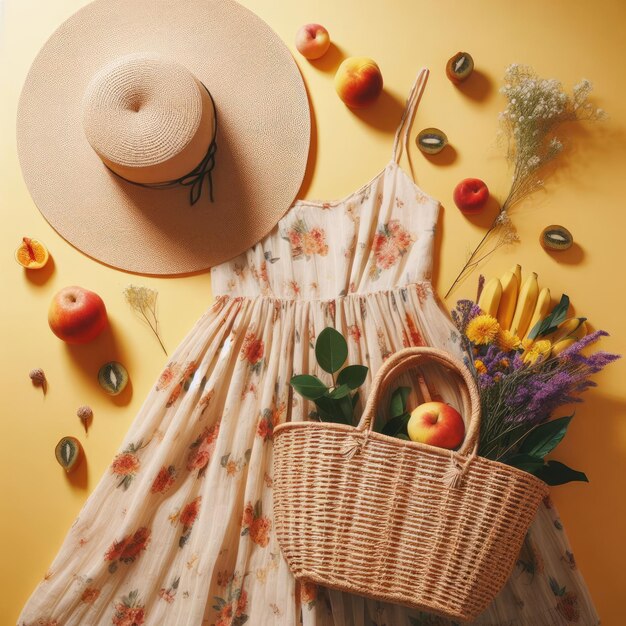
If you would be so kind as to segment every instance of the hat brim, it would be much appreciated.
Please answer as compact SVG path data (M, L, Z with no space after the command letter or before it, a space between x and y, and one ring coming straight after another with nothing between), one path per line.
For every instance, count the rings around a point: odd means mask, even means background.
M17 122L17 146L23 176L36 205L55 230L77 249L104 263L131 272L162 275L180 274L206 269L240 254L268 233L292 204L304 177L310 141L310 113L305 87L296 63L284 43L264 21L232 0L96 0L73 15L54 32L34 61L26 79L19 102ZM170 57L187 67L210 91L217 106L218 123L216 164L213 174L214 203L205 195L191 207L188 188L148 189L125 182L110 172L88 144L81 123L81 99L93 74L112 59L134 52L154 52Z

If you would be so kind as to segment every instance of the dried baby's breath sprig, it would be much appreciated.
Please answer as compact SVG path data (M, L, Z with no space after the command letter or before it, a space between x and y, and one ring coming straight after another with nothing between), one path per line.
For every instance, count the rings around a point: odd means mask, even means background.
M157 314L157 303L158 291L140 286L130 285L124 291L124 295L127 301L133 310L139 314L152 330L159 342L165 354L167 353L159 334L159 324Z
M606 118L606 113L589 102L588 98L592 90L592 83L585 79L573 87L571 95L567 94L558 80L539 78L532 68L512 63L506 70L503 85L500 90L507 100L507 107L500 113L501 135L507 141L507 158L513 170L510 190L492 224L447 292L446 297L485 259L501 246L516 242L519 238L510 217L511 208L543 186L543 181L538 174L546 164L554 160L563 151L563 145L555 133L562 123L589 120L600 120Z

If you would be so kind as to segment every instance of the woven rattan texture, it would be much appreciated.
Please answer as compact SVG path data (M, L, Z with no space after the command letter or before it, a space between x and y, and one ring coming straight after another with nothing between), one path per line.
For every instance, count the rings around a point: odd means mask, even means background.
M234 0L94 0L75 13L55 31L34 60L23 87L17 114L17 148L23 175L33 200L43 215L64 238L81 251L109 265L133 272L156 274L178 274L202 270L239 255L269 233L291 205L302 182L308 155L310 132L310 112L304 83L289 49L266 23ZM161 175L153 161L146 166L145 160L166 158L165 142L174 153L187 141L191 126L174 139L175 132L178 113L160 107L168 98L188 92L179 85L158 95L150 94L129 101L132 110L123 109L122 117L140 120L151 115L157 103L159 119L144 122L152 128L159 128L157 141L149 140L150 151L143 156L137 143L123 155L117 152L106 166L87 139L83 125L84 97L93 78L107 65L130 54L157 55L180 64L211 93L217 114L217 150L212 175L214 203L206 197L190 208L188 188L151 189L128 183L111 174L110 168L127 180L149 183L173 180L191 171L205 155L212 133L208 131L205 140L186 144L201 147L177 172L171 158L162 162L171 166ZM131 156L145 165L127 165L127 172L115 167L115 162L132 160ZM101 150L113 148L100 137ZM141 173L141 179L128 169L154 171ZM186 157L187 149L178 153Z
M459 489L446 486L444 478L451 465L450 451L372 433L354 457L345 454L347 439L365 439L365 432L338 424L292 423L276 428L274 446L274 509L277 537L290 568L297 578L376 598L412 606L460 620L472 620L485 609L505 583L513 567L526 532L540 502L547 493L546 485L531 475L502 464L478 457L471 460ZM453 453L462 464L469 457Z
M179 153L194 137L202 116L202 100L198 86L192 74L180 64L166 58L159 58L144 54L135 54L117 59L100 70L89 84L84 98L83 125L90 144L101 155L114 162L130 166L146 166L162 162Z

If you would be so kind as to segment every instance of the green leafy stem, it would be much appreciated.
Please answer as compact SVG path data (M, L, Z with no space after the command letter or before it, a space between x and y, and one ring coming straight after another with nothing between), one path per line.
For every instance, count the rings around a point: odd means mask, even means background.
M326 327L319 335L316 341L315 350L316 359L321 369L331 375L332 385L328 386L316 376L307 374L293 376L290 383L294 390L305 398L314 402L317 414L321 421L349 424L353 424L354 411L360 397L356 390L363 384L367 376L368 368L362 365L348 365L342 368L347 359L348 353L347 342L341 333L331 327Z
M537 426L526 434L516 452L502 457L502 462L533 474L551 486L559 485L575 481L589 482L587 476L582 472L574 470L560 462L552 460L545 461L545 457L563 440L574 414L545 422Z

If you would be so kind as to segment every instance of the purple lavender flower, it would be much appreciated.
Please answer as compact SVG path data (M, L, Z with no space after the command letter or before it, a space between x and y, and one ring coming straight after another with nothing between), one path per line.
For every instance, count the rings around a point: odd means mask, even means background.
M557 370L552 374L539 374L525 377L525 383L517 388L505 401L516 421L521 421L533 423L538 423L547 419L554 410L561 405L582 401L570 393L582 382L577 377L566 370Z
M562 352L559 356L560 359L566 359L571 356L580 353L582 349L595 342L601 337L608 336L607 332L602 330L598 330L584 337Z
M484 275L480 274L478 280L477 290L476 301L477 303L480 299L480 297L484 287L485 282L485 278Z
M454 323L459 331L464 334L468 323L481 312L480 307L470 300L458 300L455 310L451 311L451 316Z

